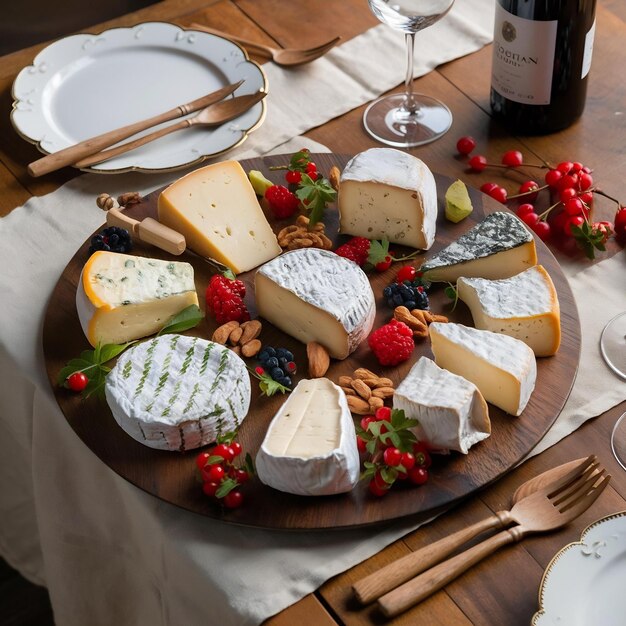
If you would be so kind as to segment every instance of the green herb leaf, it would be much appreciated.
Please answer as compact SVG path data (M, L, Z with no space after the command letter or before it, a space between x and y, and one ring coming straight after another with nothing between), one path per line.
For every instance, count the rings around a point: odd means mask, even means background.
M172 317L160 331L157 335L158 336L169 333L177 333L186 331L198 325L202 321L203 316L201 311L197 305L190 305Z
M130 346L137 342L135 341L131 341L124 344L107 344L101 347L100 354L99 363L105 363L111 360L116 357L120 354Z
M385 238L380 241L376 240L371 240L368 254L367 263L375 267L379 263L384 262L389 255L389 241Z
M327 204L335 201L337 193L328 180L324 178L319 178L314 181L304 172L295 195L310 212L309 219L309 229L318 222L322 221L325 208Z
M235 489L238 485L237 481L231 478L224 478L221 483L215 494L218 499L225 497L228 493Z
M451 310L454 311L458 303L458 292L456 288L452 283L448 283L448 286L444 290L445 295L453 301L452 308Z
M229 268L228 268L222 272L222 275L227 278L231 280L236 280L236 274Z
M250 476L254 475L256 472L252 457L249 453L246 453L245 459L243 467L244 470L247 471Z
M580 227L572 225L570 229L576 241L578 247L584 251L587 257L592 261L595 257L595 250L603 251L607 250L604 244L606 234L601 228L590 226L589 222L584 222Z
M299 151L293 154L290 160L289 170L296 171L304 172L307 165L311 162L310 153L308 149L304 148Z

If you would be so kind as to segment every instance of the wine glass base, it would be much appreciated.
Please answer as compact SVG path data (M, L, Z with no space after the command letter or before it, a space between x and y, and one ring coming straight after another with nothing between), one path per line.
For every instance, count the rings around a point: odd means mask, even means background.
M414 94L414 100L419 109L413 115L401 107L405 101L405 94L394 94L388 96L384 96L371 103L364 112L363 121L366 131L375 139L387 145L403 148L427 144L439 138L448 131L452 123L452 114L446 105L434 98L420 94Z
M617 421L614 427L611 437L611 447L614 455L619 464L626 470L626 413L624 413Z
M600 341L600 346L602 355L605 361L612 371L622 378L626 379L626 312L623 312L609 321L603 330Z

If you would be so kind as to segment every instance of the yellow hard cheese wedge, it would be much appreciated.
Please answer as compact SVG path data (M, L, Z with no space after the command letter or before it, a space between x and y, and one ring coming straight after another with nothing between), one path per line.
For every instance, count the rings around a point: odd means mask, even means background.
M445 194L445 218L454 223L457 223L464 219L472 213L473 207L465 184L460 180L456 180L447 190Z
M259 204L252 186L240 164L235 161L226 161L201 168L179 179L160 194L158 201L158 211L159 221L184 235L189 248L203 256L214 259L227 266L236 273L247 271L264 263L280 254L281 248Z
M82 328L91 345L127 342L156 333L175 315L187 307L198 303L194 282L194 268L188 263L161 260L102 251L93 254L85 265L80 277L76 297L77 310Z

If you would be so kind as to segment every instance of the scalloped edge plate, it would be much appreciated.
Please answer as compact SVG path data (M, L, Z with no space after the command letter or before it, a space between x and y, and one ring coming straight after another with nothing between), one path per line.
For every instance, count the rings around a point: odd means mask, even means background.
M626 510L603 518L590 525L582 532L580 540L564 547L555 555L546 568L539 588L539 609L533 617L532 626L587 626L594 624L605 626L624 626L626 613L626 595L623 590L626 579Z
M267 89L267 79L261 67L250 59L242 47L220 36L182 28L169 22L146 22L131 27L110 29L98 34L78 34L63 38L49 45L36 56L31 65L22 69L13 83L11 121L17 132L45 154L53 153L88 138L168 110L242 79L246 80L233 95L244 95ZM101 173L118 173L132 170L150 172L180 169L221 154L241 144L251 132L260 126L265 116L266 104L263 100L239 117L215 129L190 128L159 139L133 151L84 170Z

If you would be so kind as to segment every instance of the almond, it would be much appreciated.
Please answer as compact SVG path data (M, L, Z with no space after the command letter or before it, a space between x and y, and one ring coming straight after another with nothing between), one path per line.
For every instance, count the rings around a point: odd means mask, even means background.
M212 341L220 344L225 345L230 335L234 329L239 327L239 322L233 320L226 323L216 329L212 336Z
M363 381L359 379L354 379L351 383L352 388L357 392L359 396L368 401L371 396L371 389Z
M347 376L343 375L339 377L338 384L343 387L343 386L350 387L353 379L349 376Z
M369 410L371 413L375 413L378 408L382 408L384 406L384 402L383 399L372 396L369 400L369 404L368 406Z
M253 340L257 338L261 332L262 328L262 323L258 320L249 320L240 325L243 330L243 333L240 339L240 343L244 345Z
M320 378L324 376L328 370L330 363L330 357L328 352L324 346L316 342L309 342L307 345L307 351L309 375L313 378Z
M230 348L236 355L241 356L241 346L238 345Z
M387 378L379 378L377 383L376 388L387 387L392 387L392 389L394 385L392 380Z
M339 169L335 164L329 169L329 181L331 185L335 191L339 191L340 179L341 173Z
M364 379L379 378L376 374L369 370L365 368L359 368L355 370L354 374L354 378L360 379Z
M374 378L369 378L363 379L363 381L366 385L372 389L374 388L378 385L379 379L378 377Z
M346 396L348 405L351 412L357 414L362 415L366 415L370 413L370 407L369 403L359 397L355 396L348 395Z
M254 356L260 352L262 344L258 339L253 339L246 343L241 346L241 354L245 357L249 358Z
M393 387L382 387L372 390L372 396L378 398L386 399L392 397L395 391Z
M234 346L239 344L243 333L241 326L237 326L237 327L233 329L228 338L229 343Z
M357 394L355 390L351 387L343 386L341 386L341 388L348 397L348 395L353 396L357 396Z

